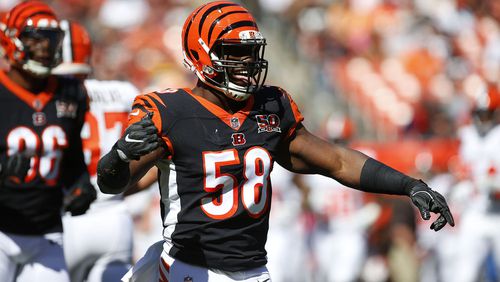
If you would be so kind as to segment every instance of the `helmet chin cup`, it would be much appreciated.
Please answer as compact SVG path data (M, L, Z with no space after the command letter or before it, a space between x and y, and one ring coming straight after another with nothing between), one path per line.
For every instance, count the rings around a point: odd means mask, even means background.
M242 101L247 100L255 91L256 86L252 85L248 87L243 87L235 84L231 82L228 82L228 86L226 89L226 96L227 96L232 99L238 101Z
M40 63L36 61L32 60L28 60L23 64L22 65L22 69L38 77L46 77L50 75L51 73L51 68L44 66Z
M211 83L211 79L207 79L207 77L202 74L198 72L196 72L196 73L198 77L204 84L217 91L222 93L227 97L235 101L244 101L248 99L252 94L254 92L248 92L247 94L247 88L246 87L242 87L232 83L228 83L228 86L219 85L216 83ZM251 86L250 90L254 90L256 88L253 86Z

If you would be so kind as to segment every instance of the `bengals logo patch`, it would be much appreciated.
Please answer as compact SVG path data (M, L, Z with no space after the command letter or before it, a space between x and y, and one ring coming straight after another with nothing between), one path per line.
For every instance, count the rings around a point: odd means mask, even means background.
M242 133L233 133L231 136L232 140L232 144L235 146L243 145L247 143L246 142L245 135Z
M33 125L36 126L41 126L45 125L47 121L45 113L41 112L36 112L32 114Z

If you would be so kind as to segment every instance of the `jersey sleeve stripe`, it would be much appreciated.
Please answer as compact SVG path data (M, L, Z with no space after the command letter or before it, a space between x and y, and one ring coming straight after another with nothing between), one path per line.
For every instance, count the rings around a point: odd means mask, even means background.
M287 91L281 90L286 96L288 99L290 103L291 108L294 116L297 123L302 122L304 119L297 105L291 97Z
M165 107L166 107L165 103L163 101L159 96L157 93L152 93L145 95L151 99L156 102L157 105L158 103L164 106Z
M304 118L298 108L298 107L291 97L288 92L281 88L279 88L281 92L285 95L288 100L290 104L290 107L294 116L295 122L296 123L292 125L288 131L286 135L285 140L287 140L292 137L295 133L297 127L304 119Z
M169 158L172 158L174 154L174 150L171 140L166 136L162 136L162 139L165 143L168 149L169 153Z
M298 125L298 123L296 124L289 129L285 138L285 140L288 140L294 135Z
M140 97L139 98L144 104L147 108L151 108L153 107L149 101L147 100L145 95L143 95Z
M138 114L133 114L134 111L129 114L129 125L139 121L149 112L153 112L152 120L156 127L159 133L162 129L161 115L156 103L149 97L145 95L141 95L136 97L134 102L132 108L138 108L141 112Z
M137 109L143 112L147 112L147 110L143 105L139 104L134 104L132 107L132 111L136 109Z

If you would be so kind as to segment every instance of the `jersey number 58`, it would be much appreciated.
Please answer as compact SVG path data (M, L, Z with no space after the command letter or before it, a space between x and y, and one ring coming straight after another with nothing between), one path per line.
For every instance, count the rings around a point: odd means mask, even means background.
M245 153L243 161L243 174L244 178L241 187L241 194L240 196L238 190L239 185L238 180L235 176L228 173L221 173L221 167L231 165L237 165L241 163L238 153L236 149L231 149L214 152L203 152L203 161L205 177L204 190L207 192L213 193L221 190L219 197L209 196L202 199L202 209L207 216L216 219L223 219L231 217L238 210L239 196L245 209L251 217L260 217L266 210L268 206L269 186L269 176L271 169L272 160L268 151L261 147L253 147L248 149Z

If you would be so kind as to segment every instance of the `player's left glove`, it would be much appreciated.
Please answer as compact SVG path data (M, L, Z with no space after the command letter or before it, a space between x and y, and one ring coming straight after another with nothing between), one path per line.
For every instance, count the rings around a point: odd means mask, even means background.
M90 182L86 181L82 181L74 185L68 192L65 197L64 202L64 210L70 212L72 216L76 216L84 214L88 209L97 196L96 190Z
M446 225L446 223L451 224L449 225L454 226L454 220L449 208L444 197L439 193L431 189L427 184L420 180L410 190L409 196L415 206L419 209L421 216L424 220L430 219L430 212L436 213L440 215L437 220L432 223L430 227L433 231L438 231Z
M30 167L30 158L25 156L21 153L17 153L12 155L5 160L0 162L0 182L7 181L17 184L22 182L26 176Z

